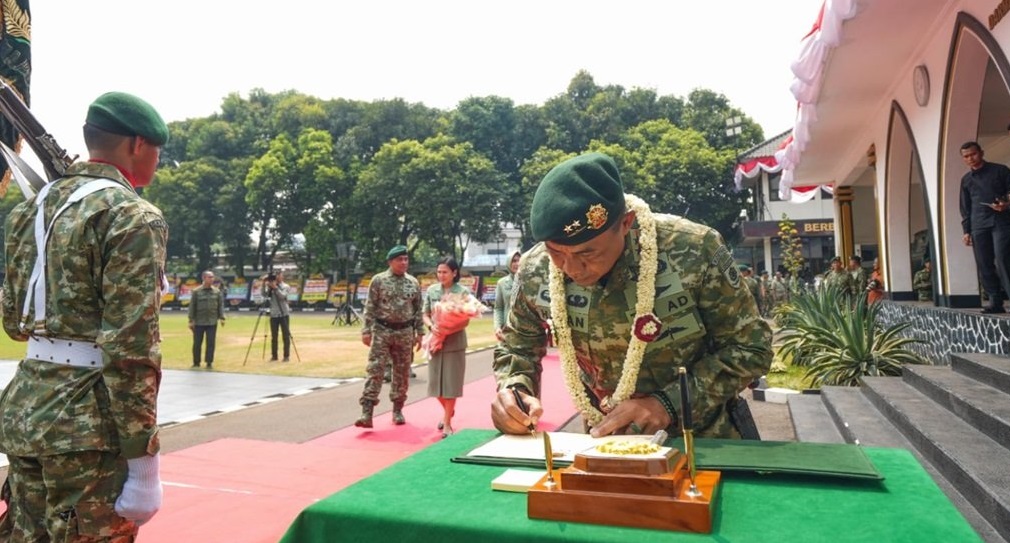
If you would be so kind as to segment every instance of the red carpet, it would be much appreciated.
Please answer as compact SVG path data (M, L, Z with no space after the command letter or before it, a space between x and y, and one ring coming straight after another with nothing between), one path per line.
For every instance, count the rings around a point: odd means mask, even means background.
M427 398L405 407L406 426L393 426L389 413L375 418L376 427L370 430L348 427L302 444L293 444L236 439L223 439L165 455L162 460L162 479L166 485L164 507L150 523L144 526L138 539L140 543L173 543L181 541L244 543L273 543L279 540L298 513L308 505L384 468L442 438L436 426L443 413L436 398ZM545 416L538 426L545 431L561 427L576 411L565 388L556 356L544 359L544 378ZM491 428L490 403L494 390L494 378L490 377L466 385L463 397L457 401L454 428Z

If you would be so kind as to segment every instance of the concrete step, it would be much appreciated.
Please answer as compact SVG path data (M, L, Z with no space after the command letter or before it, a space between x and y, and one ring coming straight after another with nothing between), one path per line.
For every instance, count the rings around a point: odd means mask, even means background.
M951 368L942 366L907 366L904 371L903 380L961 419L1004 447L1010 450L1010 394L992 387L969 376L954 372Z
M794 431L797 441L806 442L829 443L845 443L844 439L819 395L807 394L798 394L787 397L787 404Z
M1002 538L1010 540L1010 468L1010 451L928 397L899 377L865 377L862 388L867 397L911 443L920 456L933 467ZM955 505L965 513L963 506L955 501ZM976 528L984 538L985 530Z
M831 415L846 442L867 446L892 447L912 450L911 443L903 437L900 431L886 420L858 387L826 386L820 390L827 410Z
M953 371L960 374L965 375L1002 391L1010 392L1010 356L986 353L951 353L950 358Z

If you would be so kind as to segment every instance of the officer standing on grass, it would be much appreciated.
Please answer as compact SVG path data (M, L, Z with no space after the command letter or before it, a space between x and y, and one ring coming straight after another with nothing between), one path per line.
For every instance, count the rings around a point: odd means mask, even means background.
M383 374L387 365L392 367L392 380L389 399L393 402L393 421L397 426L406 423L401 410L406 402L413 351L419 349L424 331L421 290L418 280L408 273L409 259L406 246L398 245L389 250L386 257L389 269L375 275L370 283L363 319L362 342L370 348L363 393L359 401L362 407L362 413L354 426L372 428L373 409L378 402L383 380Z
M223 328L225 323L224 304L224 296L222 290L213 284L215 276L212 270L206 270L201 274L202 282L201 286L193 290L188 310L188 325L193 334L193 367L198 368L200 364L202 343L206 337L206 354L204 358L207 369L212 369L215 351L218 321Z
M495 353L494 368L499 391L491 407L495 427L504 433L523 434L541 415L541 360L546 352L545 324L549 318L555 331L563 370L570 393L596 436L620 433L651 433L664 428L672 435L679 434L680 389L677 366L687 367L694 425L698 435L709 437L741 437L745 414L738 393L768 370L772 357L770 328L761 316L720 235L714 230L679 217L653 213L642 199L625 194L615 161L604 154L592 153L570 159L550 170L538 188L531 207L531 233L539 243L525 254L518 272L510 315ZM530 414L515 400L519 395Z

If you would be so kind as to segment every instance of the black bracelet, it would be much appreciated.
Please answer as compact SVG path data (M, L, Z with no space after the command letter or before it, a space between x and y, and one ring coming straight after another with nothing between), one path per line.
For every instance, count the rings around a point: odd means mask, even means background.
M661 390L651 393L650 395L658 400L671 418L671 426L675 427L679 426L679 420L675 409L667 394Z

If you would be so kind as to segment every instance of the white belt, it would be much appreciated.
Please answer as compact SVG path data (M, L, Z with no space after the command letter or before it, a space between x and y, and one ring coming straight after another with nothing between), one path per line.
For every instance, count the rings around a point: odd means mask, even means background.
M96 343L80 340L69 340L32 336L28 340L27 358L64 365L89 368L103 368L103 360L102 351Z

